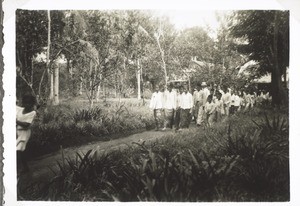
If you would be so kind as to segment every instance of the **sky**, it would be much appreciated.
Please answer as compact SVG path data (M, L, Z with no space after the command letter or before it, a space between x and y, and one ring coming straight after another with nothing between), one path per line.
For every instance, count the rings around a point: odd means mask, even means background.
M204 26L207 24L213 28L217 28L219 23L218 23L215 15L215 11L211 10L207 10L203 11L199 10L200 11L190 10L167 10L165 11L161 10L157 10L158 13L166 15L170 17L171 22L175 24L176 29L181 29L194 26Z
M216 38L217 31L220 25L220 24L217 20L216 11L217 10L156 10L154 13L159 16L164 16L164 15L169 17L171 22L173 23L176 29L181 30L192 27L197 26L199 26L205 28L209 27L211 31L210 30L209 34L211 37ZM226 13L226 11L217 11L221 15Z

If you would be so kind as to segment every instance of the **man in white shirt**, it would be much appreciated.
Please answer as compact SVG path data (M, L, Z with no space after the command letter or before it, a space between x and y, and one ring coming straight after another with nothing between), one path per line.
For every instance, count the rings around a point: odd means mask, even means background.
M235 113L235 107L236 95L234 90L233 90L231 95L230 102L229 114L231 115Z
M201 86L202 88L200 92L199 109L197 120L197 125L200 126L203 122L205 119L205 114L204 107L207 101L207 97L210 95L210 91L208 90L206 82L202 82Z
M167 129L165 128L171 128L172 130L174 114L174 110L176 109L176 92L172 91L173 86L170 84L167 86L167 90L164 92L163 101L164 112L165 114L164 126L163 130Z
M224 104L224 108L225 116L228 116L229 114L229 109L231 105L231 89L229 88L227 88L226 92L223 96L222 94L222 99Z
M250 108L251 103L251 99L250 94L249 94L245 91L244 90L243 97L245 106L244 109L245 112L249 110Z
M215 119L216 104L212 101L212 95L209 95L207 99L207 101L205 105L204 110L206 114L206 121L205 121L209 127L212 126L213 123Z
M155 88L155 92L152 95L150 102L150 106L149 106L153 111L156 127L156 131L157 131L162 127L163 121L163 88L161 85L160 87L156 86Z
M235 108L235 112L238 111L240 111L241 107L241 100L238 90L235 95L235 105L234 103Z
M200 91L201 89L200 84L197 84L196 88L196 92L195 90L193 94L194 106L193 113L195 122L197 122L198 115L200 104L200 100L201 96L200 98L201 93Z
M180 99L181 114L180 115L180 127L183 128L189 128L190 121L193 105L193 98L191 93L189 93L189 92L186 85L184 87L184 92L181 94Z
M178 130L179 130L180 125L180 121L181 107L181 95L183 92L183 87L181 86L180 85L179 90L176 94L176 108L175 113L174 124L176 132Z
M217 95L216 103L215 101L216 109L216 121L219 122L221 121L222 117L224 114L224 106L222 98L222 94L219 92L217 92L216 97Z
M222 90L220 84L219 86L218 84L217 89L221 94L222 95L224 95L224 91Z

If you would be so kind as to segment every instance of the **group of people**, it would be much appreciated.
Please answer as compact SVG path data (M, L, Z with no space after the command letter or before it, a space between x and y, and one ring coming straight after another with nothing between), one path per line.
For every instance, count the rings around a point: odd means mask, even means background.
M254 92L247 93L246 91L241 91L228 88L221 89L220 85L214 85L209 88L205 81L200 84L198 84L194 90L193 94L189 91L187 85L179 86L178 88L174 88L172 84L168 84L166 90L165 90L164 86L156 86L155 91L152 95L150 102L150 107L153 111L156 126L156 130L163 130L175 128L175 130L180 130L186 128L188 128L192 120L199 126L210 126L216 122L221 121L230 115L234 115L238 111L247 111L257 104L269 104L271 101L271 97L268 92L262 91L261 90L259 95Z

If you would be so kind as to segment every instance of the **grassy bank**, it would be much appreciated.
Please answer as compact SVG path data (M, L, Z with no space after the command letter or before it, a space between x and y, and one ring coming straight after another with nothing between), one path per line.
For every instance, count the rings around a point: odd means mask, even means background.
M153 128L154 122L152 114L147 105L138 100L130 101L123 102L113 101L108 101L95 104L94 108L89 108L88 102L84 101L79 101L65 102L57 106L49 106L46 108L41 108L32 126L32 135L26 151L30 157L35 157L55 151L56 151L62 146L63 148L77 145L81 145L93 141L106 141L113 138L120 138L138 131Z
M21 195L27 200L62 200L85 201L206 201L289 201L289 150L288 139L289 135L288 114L284 110L262 109L256 109L251 112L234 116L224 122L215 124L212 128L205 129L201 128L193 128L157 141L148 144L137 143L121 151L114 151L103 154L93 155L91 151L84 155L79 154L76 160L66 159L64 167L60 165L60 171L52 181L45 185L37 184L23 191Z

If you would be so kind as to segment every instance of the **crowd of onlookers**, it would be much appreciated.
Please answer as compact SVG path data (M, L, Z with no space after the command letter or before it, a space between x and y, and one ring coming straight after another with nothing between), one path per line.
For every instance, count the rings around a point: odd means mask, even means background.
M174 88L172 84L168 84L166 90L164 86L156 86L155 91L152 95L150 103L150 107L154 112L154 117L156 125L156 130L165 130L168 128L175 128L175 130L180 130L186 128L188 128L192 120L199 126L210 126L215 122L221 121L227 117L234 114L239 111L248 111L255 105L266 104L270 104L271 100L271 97L269 93L262 90L257 93L253 91L251 92L246 92L246 90L242 90L232 89L227 87L221 88L220 85L213 85L209 87L203 81L201 84L197 85L192 94L188 89L188 85L185 85Z

